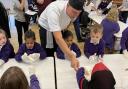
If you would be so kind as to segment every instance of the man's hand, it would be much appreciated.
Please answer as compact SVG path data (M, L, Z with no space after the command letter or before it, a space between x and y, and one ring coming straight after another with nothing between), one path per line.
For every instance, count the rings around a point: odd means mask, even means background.
M72 60L71 61L71 67L75 69L77 71L79 67L79 62L76 58Z
M68 46L64 40L62 36L62 35L61 31L55 31L57 32L53 32L54 37L56 41L56 42L60 48L67 57L71 62L71 66L76 70L78 70L79 66L79 62L76 58L75 56L68 47Z

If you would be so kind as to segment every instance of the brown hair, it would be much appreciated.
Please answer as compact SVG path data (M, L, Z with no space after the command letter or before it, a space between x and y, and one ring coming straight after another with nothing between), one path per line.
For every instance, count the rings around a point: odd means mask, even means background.
M35 33L31 30L29 30L25 32L25 38L24 36L25 40L31 38L34 40L36 40Z
M94 33L98 33L98 32L102 34L103 33L103 29L102 25L99 24L95 24L90 27L91 33L93 32Z
M114 4L113 6L112 4L112 7L108 13L107 17L106 18L111 21L117 22L118 21L119 13L117 7L118 6Z
M0 89L29 89L28 81L27 81L26 77L21 69L15 66L8 68L4 73L0 80Z

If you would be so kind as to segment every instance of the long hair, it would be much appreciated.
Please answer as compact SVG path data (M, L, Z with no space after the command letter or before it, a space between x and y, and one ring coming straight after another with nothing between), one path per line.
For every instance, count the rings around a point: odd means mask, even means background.
M29 85L27 80L26 77L21 69L15 66L8 68L4 73L0 80L0 89L29 89Z
M7 34L9 38L11 37L10 34L9 23L8 19L8 15L4 6L0 1L0 28L2 28Z
M113 5L109 12L108 13L107 17L106 18L111 21L116 22L117 22L119 17L119 13L116 5Z

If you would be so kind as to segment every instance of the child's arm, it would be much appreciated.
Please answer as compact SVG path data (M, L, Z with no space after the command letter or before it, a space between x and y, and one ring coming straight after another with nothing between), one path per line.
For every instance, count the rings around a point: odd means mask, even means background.
M99 46L99 49L97 55L99 56L100 54L102 58L103 57L105 49L105 42L102 40Z
M113 25L114 29L114 33L118 33L120 31L120 27L118 23L115 23L114 27Z
M61 59L65 59L65 55L64 54L58 46L56 53L57 57L57 58Z
M2 53L2 58L1 59L5 62L7 62L10 56L14 50L12 46L12 45L7 43L7 45L4 45L7 47L4 47L4 53Z
M88 48L90 47L87 47L87 40L84 45L84 53L87 58L88 58L92 55L89 53L88 52Z
M74 43L73 46L72 50L76 53L76 57L80 57L81 56L81 52L78 46L76 46L78 45Z
M24 45L21 45L18 51L15 56L16 61L21 62L22 61L22 57L21 59L22 55L26 52L24 50L26 49L22 46Z
M85 79L84 74L85 74L84 69L82 66L81 68L79 68L76 74L78 84L80 89L87 89L88 87L88 81Z
M40 44L39 44L35 47L37 47L38 53L40 53L40 57L38 58L43 59L44 59L48 56L47 55L44 49L43 50L43 46L42 48Z
M39 82L35 74L34 74L30 76L30 89L40 89Z
M85 55L88 59L91 55L91 54L87 52L84 52Z
M36 71L34 67L35 66L30 66L29 69L29 74L31 75L30 78L30 89L40 89L39 82L35 74L35 70Z

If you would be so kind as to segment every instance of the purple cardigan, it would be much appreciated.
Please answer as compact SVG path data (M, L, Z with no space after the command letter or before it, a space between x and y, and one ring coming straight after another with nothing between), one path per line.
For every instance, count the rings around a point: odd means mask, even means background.
M40 89L39 82L35 74L33 75L31 75L30 78L30 89Z
M104 51L105 45L104 41L101 39L99 43L100 44L95 45L92 43L90 43L90 39L91 41L90 37L89 39L85 40L84 47L84 53L86 57L87 55L88 59L92 54L93 56L95 52L96 53L98 57L100 55L103 56L104 55Z
M30 54L36 53L40 53L40 59L45 59L47 55L46 54L45 50L42 48L40 44L35 42L34 45L35 46L31 49L27 49L26 44L25 43L21 45L17 53L16 54L15 59L19 62L23 61L22 60L21 57L25 52L29 55Z
M103 18L103 21L101 23L103 27L103 39L105 42L105 46L111 49L114 48L114 36L115 38L114 34L118 32L119 32L120 28L118 23L117 22L113 22L105 18L104 20Z
M128 52L128 27L123 31L121 41L120 46L121 44L121 49L124 50L126 49Z
M15 56L14 49L10 42L11 41L7 41L6 43L2 48L0 52L0 59L1 59L5 62L7 62L9 58L14 58Z
M70 46L70 50L73 50L76 54L76 56L77 58L81 56L81 52L78 46L76 45L78 44L72 43L71 48ZM61 59L65 59L65 55L64 54L58 46L56 53L57 57L57 58Z

